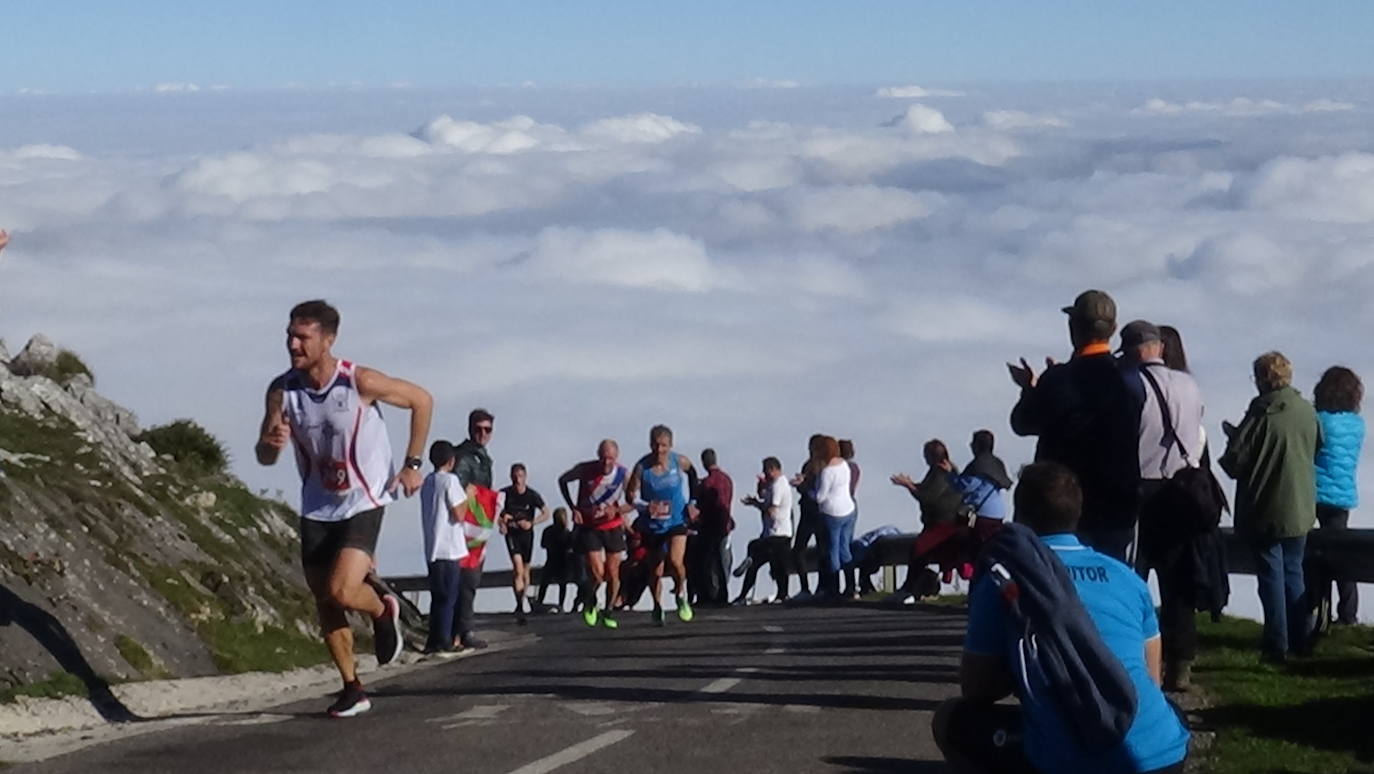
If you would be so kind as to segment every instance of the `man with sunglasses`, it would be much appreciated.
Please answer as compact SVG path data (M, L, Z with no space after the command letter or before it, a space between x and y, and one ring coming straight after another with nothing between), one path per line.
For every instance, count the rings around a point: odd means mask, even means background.
M494 415L485 409L477 408L470 412L468 420L468 438L455 448L456 462L454 470L467 494L469 502L480 501L478 490L491 490L493 482L493 464L486 447L492 436L494 428ZM481 530L468 529L468 556L460 566L460 579L458 612L460 648L486 648L486 643L475 635L473 628L475 624L474 607L476 593L481 584L483 569L485 544L490 535L491 528ZM488 519L495 514L486 514Z

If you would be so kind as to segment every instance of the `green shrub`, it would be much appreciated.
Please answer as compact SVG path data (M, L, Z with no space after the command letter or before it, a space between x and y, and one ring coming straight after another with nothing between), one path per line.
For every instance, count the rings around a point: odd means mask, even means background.
M87 687L80 678L66 671L54 671L45 680L18 686L0 689L0 704L13 702L19 696L39 698L59 698L65 696L88 696Z
M127 663L145 676L152 676L156 673L155 664L152 657L142 645L128 635L120 634L115 641L116 649Z
M52 378L60 384L65 385L78 375L86 375L94 385L95 378L93 373L77 354L67 349L61 349L53 365L54 374Z
M41 365L33 370L34 375L45 377L65 386L78 376L83 375L87 376L94 385L95 375L78 355L68 349L60 349L54 362Z
M135 440L148 443L157 453L170 455L179 463L187 465L205 473L219 474L227 472L229 460L227 451L221 442L197 423L188 419L181 419L170 423L153 427L136 436Z

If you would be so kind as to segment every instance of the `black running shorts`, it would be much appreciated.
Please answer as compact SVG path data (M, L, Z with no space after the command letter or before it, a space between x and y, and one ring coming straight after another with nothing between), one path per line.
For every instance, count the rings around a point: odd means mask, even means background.
M623 553L626 549L626 537L624 527L617 527L608 530L582 529L578 530L578 546L581 553L603 552L614 553Z
M362 512L342 521L330 522L300 519L300 533L302 565L306 568L331 567L343 549L354 548L364 551L370 556L374 556L383 516L384 509L380 507Z
M686 536L688 533L688 528L685 524L673 528L664 533L658 534L646 532L643 536L643 545L651 552L655 552L666 551L671 538L681 536Z
M508 528L505 538L506 545L509 555L513 557L518 556L528 565L532 559L534 543L534 531L522 529L513 522Z

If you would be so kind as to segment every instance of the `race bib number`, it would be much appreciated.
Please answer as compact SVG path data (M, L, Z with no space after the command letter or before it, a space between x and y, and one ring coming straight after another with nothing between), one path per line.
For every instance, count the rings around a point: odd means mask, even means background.
M342 492L351 488L347 466L343 461L335 460L323 460L320 464L320 478L324 489L333 492Z
M655 501L650 503L649 508L649 514L653 519L660 520L666 520L670 518L671 514L671 503L667 501Z

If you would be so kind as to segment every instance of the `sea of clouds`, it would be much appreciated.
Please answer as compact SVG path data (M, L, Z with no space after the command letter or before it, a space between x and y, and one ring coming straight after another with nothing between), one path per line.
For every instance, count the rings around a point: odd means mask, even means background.
M1207 398L1209 434L1242 414L1251 395L1248 362L1268 348L1289 353L1306 393L1326 366L1340 362L1374 378L1374 304L1374 83L1351 82L1079 85L877 85L828 89L761 80L744 86L629 90L536 86L444 92L391 89L251 93L186 87L107 96L0 95L0 222L14 237L0 261L0 331L13 347L40 330L86 357L104 392L136 409L146 424L193 416L226 441L247 483L294 500L295 471L257 467L252 452L265 384L284 367L284 314L298 300L324 296L343 310L338 354L424 384L437 397L436 436L461 438L467 410L480 404L498 415L492 450L500 474L514 460L530 465L532 484L555 501L555 476L609 435L636 457L652 423L671 424L683 452L714 446L741 490L749 489L761 457L773 454L795 469L813 431L854 438L864 470L860 531L886 523L916 529L915 503L885 480L898 470L920 474L920 443L940 436L963 462L970 431L991 427L1010 466L1029 461L1033 444L1010 436L1006 415L1016 396L1003 363L1069 355L1061 307L1088 286L1111 291L1125 320L1140 317L1179 326ZM390 510L379 556L385 573L420 572L417 506L411 501ZM756 531L756 517L740 508L737 552ZM1254 610L1252 587L1238 582L1238 609ZM1374 486L1374 466L1365 461L1362 486ZM393 443L402 445L403 422L393 418Z

